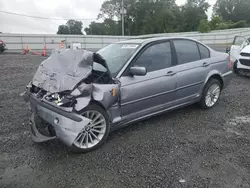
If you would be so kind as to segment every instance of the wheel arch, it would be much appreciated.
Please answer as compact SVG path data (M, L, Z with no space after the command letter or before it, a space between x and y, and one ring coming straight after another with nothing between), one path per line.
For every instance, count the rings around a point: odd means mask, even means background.
M104 110L107 114L109 118L110 123L112 123L113 120L112 113L109 113L111 112L107 109L105 107L101 102L95 100L91 100L89 104L89 105L94 104L98 106Z
M102 103L102 102L94 100L95 99L91 99L89 103L85 107L78 111L79 112L80 112L84 111L87 107L91 105L95 105L99 107L104 111L105 111L108 116L110 122L111 124L114 120L114 118L118 117L120 120L121 114L120 109L121 108L117 107L113 109L112 107L107 109Z
M104 110L107 111L107 110L101 102L95 100L91 100L89 104L88 105L94 104L99 106L100 107Z
M216 80L220 81L220 82L223 90L224 85L224 83L223 79L221 75L218 71L212 71L214 72L209 72L211 73L207 76L204 86L208 83L208 81L212 79L216 79Z

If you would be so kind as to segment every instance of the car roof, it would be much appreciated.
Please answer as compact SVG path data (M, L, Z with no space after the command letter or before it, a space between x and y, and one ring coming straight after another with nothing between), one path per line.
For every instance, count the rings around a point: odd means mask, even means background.
M146 44L151 42L155 42L163 40L178 39L186 39L195 41L199 42L196 40L191 38L185 37L151 37L147 38L138 38L130 39L122 41L117 42L120 43L131 43L144 44L142 43Z

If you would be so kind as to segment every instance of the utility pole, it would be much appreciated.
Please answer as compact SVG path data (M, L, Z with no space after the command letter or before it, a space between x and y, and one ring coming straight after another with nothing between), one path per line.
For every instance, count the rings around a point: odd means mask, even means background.
M122 0L122 6L121 11L122 17L121 15L122 23L122 36L124 36L124 0Z

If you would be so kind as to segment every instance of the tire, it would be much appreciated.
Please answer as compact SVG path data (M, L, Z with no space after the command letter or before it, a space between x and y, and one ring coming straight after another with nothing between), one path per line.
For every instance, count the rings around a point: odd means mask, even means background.
M236 60L233 65L233 70L236 75L239 75L239 71L237 67L238 61Z
M200 107L204 109L208 109L214 107L217 103L219 100L222 88L222 85L220 81L216 79L212 78L207 82L207 83L204 88L203 90L201 99L199 103ZM209 92L212 94L213 92L211 93L211 89L212 90L216 88L217 86L219 89L219 91L216 90L216 95L218 98L216 100L216 97L212 97L211 102L211 103L209 103L208 94L209 96L208 92ZM211 104L213 103L214 101L214 104ZM205 100L208 99L207 101ZM217 95L218 93L218 96Z
M105 110L101 107L98 105L94 104L90 104L90 105L83 109L80 113L82 115L91 119L91 115L93 120L91 125L91 123L87 125L83 131L78 135L71 148L72 151L78 153L84 153L92 151L98 148L102 145L103 145L107 138L109 134L110 130L110 122L109 117ZM93 125L98 122L102 122L101 123L94 126ZM100 116L98 119L98 114ZM97 119L96 121L95 118L97 118ZM96 128L94 127L98 127L98 128ZM99 127L103 127L101 128L99 128ZM87 142L90 141L90 143ZM96 137L93 136L95 135ZM82 145L81 143L82 140Z

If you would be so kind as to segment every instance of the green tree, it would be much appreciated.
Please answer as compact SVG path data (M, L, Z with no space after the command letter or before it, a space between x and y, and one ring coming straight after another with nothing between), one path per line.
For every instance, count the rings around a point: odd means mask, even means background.
M201 20L206 20L207 18L206 12L209 7L209 4L204 0L188 0L186 4L182 7L182 12L184 19L184 31L195 31L197 30Z
M208 20L204 19L202 21L201 19L199 26L198 27L198 31L202 33L206 33L210 31L211 30L209 24Z
M137 35L142 34L155 33L175 31L179 30L180 26L178 21L181 20L181 16L179 7L175 4L175 0L124 0L124 7L126 11L125 20L125 35ZM109 0L104 2L101 8L98 18L109 19L118 19L120 24L121 17L120 13L121 7L121 0ZM118 28L121 35L121 24Z
M119 29L120 23L111 19L105 19L104 22L100 23L101 22L91 22L91 24L86 28L85 29L86 34L91 35L119 35L120 33L120 27Z
M61 25L58 27L58 31L57 34L65 34L80 35L84 33L82 33L83 23L81 21L71 20L73 19L69 20L68 20L66 24L67 25Z
M220 16L221 16L224 21L232 20L232 18L235 12L235 8L237 5L237 1L239 0L217 0L217 2L215 4L213 9L214 9L215 14L219 15Z
M179 32L177 31L197 31L200 21L207 18L206 12L209 6L206 0L188 0L184 6L177 6L174 0L124 0L124 7L126 11L125 18L125 35L138 35L154 33ZM102 22L93 22L84 30L88 34L102 34L121 35L122 31L121 22L121 16L120 12L121 8L121 0L107 0L102 4L98 18L105 20Z
M250 0L217 0L216 4L214 6L214 14L215 14L222 17L223 21L227 21L232 20L233 22L237 22L242 20L246 20L249 24L250 22Z
M60 25L58 28L57 34L70 34L69 29L70 28L66 25Z
M221 22L221 18L220 20L219 16L213 16L210 22L209 23L210 27L212 30L217 29Z

